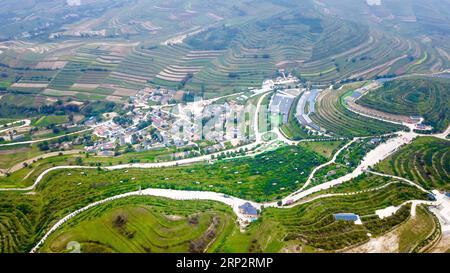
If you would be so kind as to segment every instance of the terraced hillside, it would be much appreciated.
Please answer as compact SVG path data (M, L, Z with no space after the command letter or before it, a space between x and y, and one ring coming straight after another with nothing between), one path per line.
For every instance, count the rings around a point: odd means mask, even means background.
M424 123L432 126L435 131L442 131L446 129L450 123L450 79L426 78L408 78L385 82L383 87L370 92L357 101L359 104L382 111L394 114L409 115L416 115L421 116L425 119Z
M409 215L409 206L405 206L393 216L381 220L374 214L375 210L402 203L411 199L426 199L427 195L412 186L402 183L394 183L374 191L369 191L355 195L348 195L320 199L288 209L268 208L263 210L261 219L250 226L246 233L240 233L234 223L235 216L231 214L231 209L215 202L191 201L176 201L159 198L145 197L136 197L119 200L96 207L81 214L67 223L52 236L42 250L59 252L70 251L66 249L69 242L73 240L80 242L82 251L136 251L140 252L159 251L167 252L186 251L196 252L205 250L217 252L277 252L283 249L294 251L333 251L369 240L367 234L378 235L405 221ZM27 252L52 224L65 215L94 201L123 192L123 189L112 189L103 182L97 182L91 185L87 193L79 183L66 182L62 183L52 180L39 187L34 195L27 195L11 192L0 192L0 239L2 252ZM373 176L359 178L327 191L336 193L370 189L396 180ZM333 213L350 212L359 214L364 225L356 225L350 222L334 220ZM144 226L140 224L143 220L152 224Z
M321 2L330 13L350 19L354 21L365 21L371 25L381 26L385 29L394 29L403 36L414 38L409 41L409 43L416 44L421 42L425 42L413 54L409 56L410 60L402 60L399 64L403 62L403 65L391 68L391 73L417 72L421 73L448 69L450 64L450 59L448 56L449 32L450 26L448 18L449 14L450 3L445 0L411 1L406 1L386 0L380 5L367 5L365 1L342 0L337 2L330 0L326 0ZM350 10L354 12L347 12Z
M67 223L63 228L54 233L40 250L40 252L71 252L69 242L75 241L80 244L80 251L84 253L95 252L119 252L123 253L154 252L162 253L173 252L203 252L214 249L214 244L222 239L235 225L235 217L229 207L219 203L203 201L175 201L161 198L145 197L131 197L99 206L81 214Z
M324 91L318 96L316 104L316 112L311 114L311 119L323 129L338 136L362 136L382 134L395 131L402 129L402 127L397 125L361 116L345 108L343 98L346 94L348 90L344 89L340 90L331 90L329 89Z
M328 81L340 77L343 73L361 69L368 64L363 62L349 62L349 56L363 49L378 57L377 61L381 61L385 58L399 53L395 50L408 50L407 45L398 41L399 44L390 47L389 52L379 53L370 50L386 50L390 42L390 38L376 36L376 39L369 37L370 31L362 26L347 21L322 17L310 17L306 15L287 12L268 18L228 29L223 36L232 35L233 42L228 42L230 49L224 56L215 60L208 66L193 77L192 82L186 86L197 89L202 82L209 88L221 90L219 85L231 85L238 90L242 88L255 86L265 78L273 75L276 69L285 68L294 71L302 78L321 81ZM205 34L203 43L196 37L186 41L188 45L202 49L209 36ZM365 48L378 43L381 45L373 48ZM328 49L327 45L334 45Z
M376 210L387 206L400 204L409 198L426 199L426 195L415 188L401 183L396 183L379 190L360 194L318 199L292 208L281 209L277 208L267 208L263 210L261 219L249 227L248 231L243 234L238 233L230 236L218 251L225 252L321 252L334 251L367 241L369 238L367 233L371 233L375 238L407 220L409 216L410 206L405 206L392 216L381 220L374 214ZM345 183L329 191L332 192L352 192L356 190L370 189L391 182L380 177L370 176ZM334 220L333 214L343 212L357 213L361 218L363 225L356 225L352 222Z
M202 1L193 1L188 5L175 1L146 5L144 1L128 2L120 13L109 11L96 20L92 19L69 25L63 35L105 30L105 37L93 39L86 39L85 43L74 40L33 45L32 50L28 50L29 45L18 42L7 44L0 55L1 71L5 75L0 81L0 88L27 93L40 92L48 96L72 96L83 100L102 99L118 101L147 85L186 89L208 98L236 92L252 87L258 87L264 79L274 76L278 69L286 69L302 79L325 84L350 78L356 79L420 71L432 67L434 72L442 70L444 62L436 51L416 41L397 37L380 29L337 17L331 17L317 9L308 1L288 4L276 1L264 1L257 4L250 2L239 2L232 6L228 3L206 3ZM101 41L109 37L119 37L126 36L124 41ZM199 12L210 8L210 13ZM302 7L297 10L292 7Z
M0 253L28 252L31 248L35 239L35 226L36 222L39 217L39 202L35 197L21 193L11 193L7 194L0 194Z
M7 238L8 244L3 244L1 250L7 252L26 252L37 239L44 235L47 228L65 215L94 201L126 192L148 187L193 190L216 191L236 196L255 198L258 202L269 198L278 198L296 189L306 180L309 173L313 167L324 162L324 158L304 148L292 146L279 149L275 151L262 154L253 160L238 159L229 161L222 161L216 164L184 166L154 170L137 169L110 171L106 171L94 169L67 170L55 171L48 174L32 195L13 192L0 192L1 223L5 227L0 229L0 238ZM43 159L37 167L35 173L39 173L47 167L59 164L68 164L64 159L67 155L56 158ZM29 173L27 168L17 171L22 174ZM280 171L289 175L279 177ZM211 176L218 179L211 181ZM12 173L11 178L17 177ZM50 163L44 164L48 159Z
M377 165L376 169L382 172L403 177L418 183L428 189L435 189L450 190L450 142L432 137L419 137L410 144L400 149L400 150Z

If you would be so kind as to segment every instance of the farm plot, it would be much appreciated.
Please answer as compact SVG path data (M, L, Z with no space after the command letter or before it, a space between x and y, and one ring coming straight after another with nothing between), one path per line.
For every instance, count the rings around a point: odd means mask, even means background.
M63 92L66 90L70 93L66 95L88 98L93 98L104 95L110 95L114 92L107 89L99 88L100 86L115 68L123 57L129 51L129 46L125 45L113 45L89 45L78 49L76 53L67 64L56 76L50 83L49 88L55 90Z
M367 34L358 34L362 39L358 43L351 37L347 37L347 41L342 41L343 44L351 41L355 42L346 46L348 50L325 56L321 59L314 60L303 62L299 64L297 73L300 77L319 82L334 81L351 77L359 77L370 78L379 75L387 74L386 70L390 61L393 66L402 59L391 61L405 54L405 52L413 52L409 45L408 41L399 39L377 31L370 28L370 30L366 30ZM331 34L327 31L329 41L326 43L334 44L336 37L335 33ZM346 37L346 33L339 36ZM336 31L341 31L337 28Z

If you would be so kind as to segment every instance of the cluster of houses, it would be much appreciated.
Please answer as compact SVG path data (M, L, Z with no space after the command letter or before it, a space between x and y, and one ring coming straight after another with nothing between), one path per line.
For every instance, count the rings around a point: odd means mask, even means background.
M227 141L236 142L246 141L245 129L243 125L244 123L244 106L233 102L230 103L226 102L222 104L209 104L205 105L200 103L192 103L184 105L180 104L174 107L172 114L175 118L167 131L167 137L172 139L174 143L182 145L194 141L199 141L203 140L218 143L229 142Z
M86 151L108 156L113 155L117 148L126 145L132 145L136 151L142 151L169 146L184 147L194 146L192 150L202 153L212 153L224 150L228 145L235 146L250 142L250 131L251 120L245 117L247 113L253 114L246 104L242 104L238 100L245 100L249 97L240 97L222 102L199 99L186 103L175 103L183 100L184 92L160 88L153 88L147 87L138 91L135 96L130 97L130 111L117 119L127 118L127 124L120 124L113 119L96 126L93 135L97 137L93 146L86 147ZM261 88L251 90L254 94L274 90L275 92L270 101L269 110L271 114L281 116L283 124L287 122L289 113L296 98L308 91L313 95L306 98L308 102L314 99L318 91L314 90L309 91L299 86L299 80L290 74L286 75L281 70L281 76L274 79L269 79L264 81ZM192 151L187 151L173 156L177 158L191 156ZM96 124L96 120L89 120L85 123L92 123L91 126ZM313 106L309 105L310 112L314 110ZM204 145L199 146L199 142L208 144Z
M133 96L133 100L136 107L148 109L152 103L158 105L166 105L171 104L175 101L181 101L183 98L183 91L178 91L162 88L153 88L147 87L140 90Z
M144 88L131 98L129 106L131 110L119 118L128 118L129 123L122 125L114 119L98 124L94 118L86 121L85 125L96 127L92 133L96 137L94 145L84 148L89 152L107 156L113 155L118 148L125 145L132 145L136 151L141 151L170 146L183 147L196 146L195 151L203 153L211 153L224 150L229 143L234 146L248 141L243 124L245 106L235 101L231 101L219 104L212 101L201 100L187 103L170 104L181 95L178 91L164 89ZM175 153L174 158L179 158L191 156L192 151ZM208 146L198 147L197 142L207 142ZM145 121L145 126L139 126Z

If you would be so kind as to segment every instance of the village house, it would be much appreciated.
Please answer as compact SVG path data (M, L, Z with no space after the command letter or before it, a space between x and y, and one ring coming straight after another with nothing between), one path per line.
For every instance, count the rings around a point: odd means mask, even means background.
M258 216L258 212L257 210L251 203L247 202L240 206L239 207L239 212L250 221L252 221L256 220Z

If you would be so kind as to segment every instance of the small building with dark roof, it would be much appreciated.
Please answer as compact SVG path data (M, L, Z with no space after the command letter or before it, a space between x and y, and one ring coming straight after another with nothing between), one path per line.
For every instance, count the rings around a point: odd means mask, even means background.
M250 218L253 218L258 216L258 212L257 210L251 203L247 202L240 206L239 207L239 212Z

